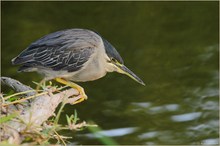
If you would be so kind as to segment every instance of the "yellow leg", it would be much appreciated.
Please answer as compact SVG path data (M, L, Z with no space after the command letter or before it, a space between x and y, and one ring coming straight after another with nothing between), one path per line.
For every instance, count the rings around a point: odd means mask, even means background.
M64 80L65 79L59 78L55 78L56 81L62 84L69 86L78 90L80 95L80 99L73 103L74 104L80 103L81 102L87 99L87 95L85 94L84 89L80 86L72 82Z

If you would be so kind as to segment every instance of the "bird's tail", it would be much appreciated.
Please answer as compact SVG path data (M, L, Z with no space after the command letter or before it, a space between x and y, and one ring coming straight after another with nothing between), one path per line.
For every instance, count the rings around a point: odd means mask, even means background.
M20 56L13 58L11 61L13 65L21 64L27 62L27 60L32 59L29 57L18 57Z

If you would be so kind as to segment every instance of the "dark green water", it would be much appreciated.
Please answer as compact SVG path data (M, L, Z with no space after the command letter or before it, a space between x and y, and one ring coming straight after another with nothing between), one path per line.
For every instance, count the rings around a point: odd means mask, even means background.
M66 106L63 115L63 122L66 114L72 114L76 109L81 120L92 121L99 125L107 136L112 137L118 144L218 144L219 130L219 72L218 68L219 56L219 46L218 42L219 30L219 9L218 2L2 2L2 40L1 53L2 76L10 76L34 87L34 84L30 81L40 81L41 77L35 73L16 73L18 66L12 66L10 60L17 55L32 42L44 35L55 31L70 28L86 28L95 30L112 43L120 53L128 67L144 80L147 86L142 86L124 75L114 73L108 74L103 78L96 81L85 83L79 83L84 87L89 99L83 103L73 106ZM64 134L75 137L70 140L73 144L103 144L87 130L79 132L67 133Z

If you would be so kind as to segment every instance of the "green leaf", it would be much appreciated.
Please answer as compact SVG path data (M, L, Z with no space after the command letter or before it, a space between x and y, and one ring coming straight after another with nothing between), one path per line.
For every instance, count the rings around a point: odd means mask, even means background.
M66 117L68 125L71 125L71 121L69 116L67 114Z
M18 114L13 114L3 117L0 118L0 124L5 122L9 121L17 115Z

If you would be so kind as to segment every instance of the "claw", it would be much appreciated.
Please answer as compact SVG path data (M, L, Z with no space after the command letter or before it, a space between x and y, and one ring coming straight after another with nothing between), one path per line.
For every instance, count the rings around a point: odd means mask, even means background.
M84 97L80 97L78 100L71 104L76 104L81 102L85 100L86 100L87 96L86 98Z

